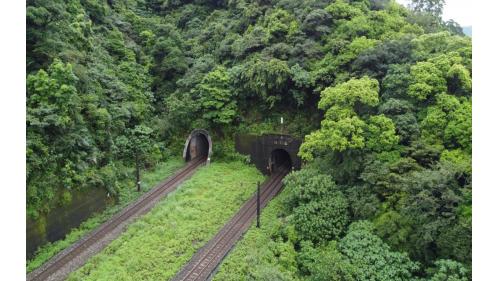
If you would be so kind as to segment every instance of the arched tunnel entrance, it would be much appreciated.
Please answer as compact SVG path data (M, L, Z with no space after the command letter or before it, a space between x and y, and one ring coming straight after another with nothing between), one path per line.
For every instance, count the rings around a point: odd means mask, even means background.
M282 169L291 170L292 166L292 161L290 155L286 150L282 149L276 149L272 151L268 161L269 161L269 169L270 173L275 173L278 169Z
M235 141L235 149L240 153L250 156L250 159L262 173L267 174L277 171L274 169L283 164L287 169L294 170L300 170L301 164L300 158L298 156L299 149L301 144L301 140L289 135L275 134L252 135L250 134L237 134Z
M186 141L183 153L183 157L185 161L189 161L193 159L201 157L207 159L207 162L210 162L210 158L212 151L212 142L210 136L206 130L201 129L197 129L192 131Z

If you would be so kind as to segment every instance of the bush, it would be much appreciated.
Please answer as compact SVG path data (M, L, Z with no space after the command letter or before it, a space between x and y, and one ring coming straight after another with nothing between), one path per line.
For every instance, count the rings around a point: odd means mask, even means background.
M434 267L427 270L430 276L431 274L429 281L468 281L468 271L461 263L451 260L439 260L434 263Z
M342 193L337 188L330 176L319 174L319 172L313 169L305 169L305 170L294 172L286 178L285 182L288 189L291 189L290 195L287 199L287 206L292 212L292 221L301 240L309 240L316 242L327 241L333 239L338 239L343 232L348 221L348 215L347 211L348 205L347 201Z

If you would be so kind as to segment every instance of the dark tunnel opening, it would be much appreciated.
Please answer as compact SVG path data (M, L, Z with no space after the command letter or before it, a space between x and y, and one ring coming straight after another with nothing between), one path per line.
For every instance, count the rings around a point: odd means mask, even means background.
M188 161L200 157L206 159L208 158L209 150L209 142L206 136L202 134L195 134L197 135L193 136L189 142L185 160Z
M279 169L282 169L291 170L292 166L292 163L291 158L288 152L283 149L277 149L273 150L269 159L269 169L271 174L275 172Z

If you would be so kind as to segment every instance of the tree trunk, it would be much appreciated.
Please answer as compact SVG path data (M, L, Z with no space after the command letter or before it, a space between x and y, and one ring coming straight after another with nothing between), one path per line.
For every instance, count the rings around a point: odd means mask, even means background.
M140 173L139 158L137 154L136 156L136 179L137 191L140 192L141 190Z

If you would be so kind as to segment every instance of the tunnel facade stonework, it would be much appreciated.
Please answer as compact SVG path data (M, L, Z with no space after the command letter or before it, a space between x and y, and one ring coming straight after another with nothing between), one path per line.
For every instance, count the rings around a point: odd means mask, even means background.
M270 160L275 150L282 150L288 153L291 163L291 170L299 170L301 166L301 162L298 156L299 149L302 141L289 135L273 134L267 134L260 136L244 134L236 135L235 147L238 152L250 156L251 162L255 164L258 169L263 173L268 174L271 172L269 168Z
M201 129L194 129L190 134L186 140L183 152L183 157L185 161L190 161L190 160L199 156L203 156L207 158L207 165L210 161L210 159L212 152L212 140L207 130Z

